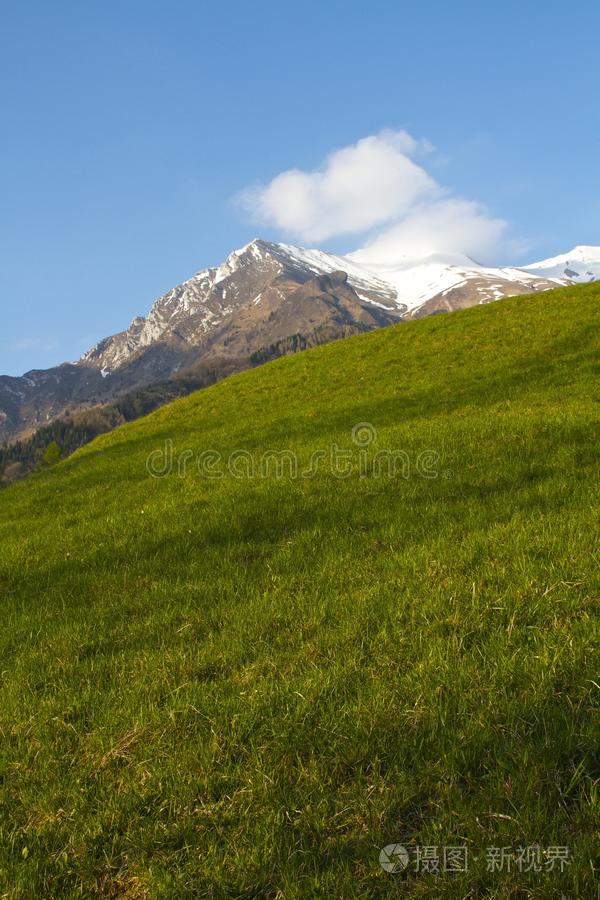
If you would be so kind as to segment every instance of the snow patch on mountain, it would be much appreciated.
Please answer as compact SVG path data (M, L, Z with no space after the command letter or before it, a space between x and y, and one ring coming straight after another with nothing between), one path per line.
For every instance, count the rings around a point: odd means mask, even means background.
M290 257L300 262L319 274L339 270L347 272L349 282L365 301L375 303L374 298L364 295L365 288L391 302L402 312L414 313L427 301L440 294L446 294L453 289L465 286L471 281L497 282L493 285L486 285L491 289L490 298L496 299L507 294L503 287L506 282L528 286L533 290L540 289L541 274L531 273L514 267L491 268L482 266L468 257L458 254L435 253L423 258L416 258L400 253L396 261L384 263L373 257L368 249L360 250L345 256L337 256L317 250L309 250L285 244L273 245L278 247Z
M569 283L581 283L593 281L600 279L600 247L595 246L579 245L568 253L556 256L539 262L533 263L523 267L525 271L533 272L545 278L555 279Z

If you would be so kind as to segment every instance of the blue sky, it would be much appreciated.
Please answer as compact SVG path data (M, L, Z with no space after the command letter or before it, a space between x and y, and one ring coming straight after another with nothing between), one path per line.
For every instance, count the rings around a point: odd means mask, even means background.
M0 304L0 373L15 374L78 357L94 340L125 327L134 315L146 312L154 298L203 266L214 264L253 237L300 240L273 214L256 217L233 198L289 169L319 170L330 153L388 129L409 133L419 147L411 156L450 195L484 205L491 218L504 220L510 243L498 244L498 262L523 262L564 251L576 244L600 244L600 67L597 43L600 32L600 4L593 2L372 2L181 2L31 2L3 3L0 37ZM339 251L356 249L369 233L338 234L332 226L318 245Z

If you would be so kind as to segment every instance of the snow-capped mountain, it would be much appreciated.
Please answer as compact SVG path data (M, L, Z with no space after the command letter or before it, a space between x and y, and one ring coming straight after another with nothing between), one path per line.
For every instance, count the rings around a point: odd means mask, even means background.
M399 258L396 263L383 265L371 260L366 250L343 256L286 244L256 240L230 254L221 266L202 270L157 300L147 316L135 318L127 330L102 341L81 357L80 363L101 369L103 376L113 373L146 348L175 335L196 346L218 331L226 320L247 304L265 303L265 290L275 291L281 300L284 281L300 284L312 277L343 271L348 275L348 283L363 303L380 308L393 317L406 317L486 302L511 294L548 289L553 283L539 275L514 268L484 268L467 257L437 254L423 259Z
M85 353L79 363L101 369L105 376L114 372L136 354L156 343L175 336L194 346L205 343L207 338L216 333L230 317L246 306L254 307L267 305L269 292L279 303L292 286L297 286L316 276L345 270L349 275L348 280L357 291L362 291L362 300L377 305L384 306L397 315L393 287L342 258L321 252L255 240L238 250L232 252L220 266L202 270L157 300L147 316L134 319L126 331L105 339Z
M527 271L545 278L558 279L567 283L579 283L592 281L600 279L600 247L580 245L574 248L571 252L522 267Z
M489 302L504 296L547 289L555 285L542 276L513 267L491 268L482 266L468 257L455 254L436 254L416 259L400 256L395 261L383 263L371 258L368 249L351 254L349 258L392 286L396 294L396 303L403 308L404 314L412 317Z
M578 247L566 255L521 267L489 268L463 256L440 254L414 259L399 252L396 260L380 261L368 248L343 256L286 244L255 240L230 254L221 265L200 271L156 300L147 316L137 316L126 330L103 339L75 362L44 371L33 371L20 378L0 377L0 440L29 432L71 409L101 404L156 383L191 374L203 384L282 353L407 319L494 301L500 297L536 291L600 277L600 247Z

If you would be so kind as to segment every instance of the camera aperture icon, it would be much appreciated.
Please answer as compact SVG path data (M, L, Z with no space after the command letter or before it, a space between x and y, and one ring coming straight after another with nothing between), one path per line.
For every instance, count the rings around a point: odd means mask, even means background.
M410 860L408 851L402 844L388 844L380 851L379 858L379 862L382 868L389 873L396 874L407 868Z

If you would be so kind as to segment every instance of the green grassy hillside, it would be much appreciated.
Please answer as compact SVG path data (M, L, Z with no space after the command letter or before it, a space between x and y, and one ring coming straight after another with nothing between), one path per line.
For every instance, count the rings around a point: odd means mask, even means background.
M554 291L406 324L288 357L217 384L98 439L56 467L0 493L1 692L0 725L0 895L12 898L383 897L595 897L599 860L599 477L600 285ZM564 872L546 856L537 864L489 872L485 848L522 847L568 847ZM415 871L416 847L467 846L469 872L437 875ZM378 863L380 849L395 841L408 846L412 865L400 875L385 872ZM157 475L171 445L173 471ZM264 457L265 451L290 451L287 457ZM382 453L394 451L397 471Z

